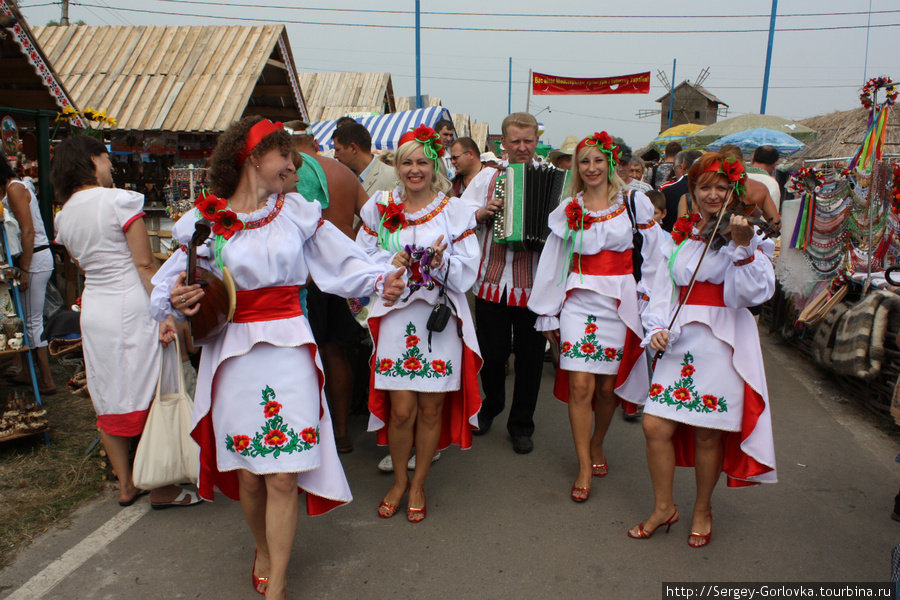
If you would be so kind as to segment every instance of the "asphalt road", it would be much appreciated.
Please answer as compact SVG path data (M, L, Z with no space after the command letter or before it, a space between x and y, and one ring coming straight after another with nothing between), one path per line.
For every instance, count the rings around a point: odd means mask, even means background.
M476 438L472 450L447 450L433 468L427 486L428 517L417 526L406 522L403 511L390 521L377 518L376 509L391 481L375 467L386 451L378 448L360 416L350 423L356 451L342 457L355 501L320 518L301 517L289 571L289 598L331 599L661 598L661 582L682 581L833 582L889 581L891 549L900 541L900 525L889 518L900 480L900 467L894 461L900 442L881 433L864 412L846 403L797 352L772 338L764 338L780 483L729 490L722 480L713 497L715 523L711 545L701 550L687 546L693 495L693 471L680 468L676 474L676 500L683 519L666 535L659 531L651 540L629 540L625 531L651 513L652 497L640 424L615 418L608 440L609 477L595 481L591 498L582 505L568 499L577 468L565 406L551 397L553 368L547 363L536 417L535 452L524 456L513 454L502 414L488 435ZM150 511L146 498L122 510L111 493L81 508L69 521L23 548L12 565L0 573L0 598L13 600L174 599L256 599L249 580L254 546L238 504L225 499L184 510Z

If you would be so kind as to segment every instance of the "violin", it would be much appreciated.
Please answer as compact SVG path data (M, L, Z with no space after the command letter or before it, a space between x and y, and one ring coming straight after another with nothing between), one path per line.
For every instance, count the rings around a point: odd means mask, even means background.
M208 343L221 333L227 323L233 318L236 302L236 292L233 280L226 267L223 267L223 278L218 278L209 270L197 265L197 248L205 244L211 233L211 224L202 218L195 225L195 229L188 246L187 285L199 284L205 295L199 300L200 310L189 318L192 337L197 344Z
M765 218L758 206L733 199L721 209L725 211L721 218L721 222L728 222L734 216L740 216L745 218L749 224L757 228L756 233L765 239L776 238L780 236L780 230L776 227L781 223ZM720 226L716 232L716 237L712 245L712 250L717 250L727 244L729 240L729 224L724 227ZM704 237L709 237L720 220L717 213L716 218L709 221L700 234Z

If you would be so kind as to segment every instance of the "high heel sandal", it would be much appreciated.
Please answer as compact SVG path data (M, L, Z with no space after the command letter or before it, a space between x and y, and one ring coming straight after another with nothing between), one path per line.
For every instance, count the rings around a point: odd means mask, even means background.
M252 580L252 584L255 590L261 595L265 596L266 592L265 590L260 590L260 584L268 584L268 577L260 577L256 576L255 567L256 565L257 551L255 551L253 564L251 572Z
M688 541L689 546L693 548L700 548L710 543L712 532L712 515L710 512L710 531L706 534L701 534L693 531L689 534ZM699 543L691 543L691 538L699 538Z
M590 487L578 487L575 485L573 485L570 494L573 501L580 503L587 501L590 497L591 489ZM584 494L584 497L576 496L576 493Z
M383 499L379 506L378 511L378 515L380 518L387 519L392 517L398 512L398 507L390 504ZM410 487L410 482L408 482L406 487L401 497L406 494ZM382 509L386 509L383 513Z
M607 463L603 463L599 464L592 464L592 476L599 478L605 477L608 473L608 467Z
M407 518L409 522L414 523L418 523L422 521L426 518L426 512L425 495L423 491L423 506L419 508L408 507L407 512ZM419 514L422 517L418 517Z
M679 521L679 517L677 507L672 516L666 521L657 526L654 530L647 532L644 528L646 521L639 523L637 527L638 531L637 534L633 534L631 530L627 531L628 536L633 539L649 539L655 532L657 530L664 525L666 526L666 534L668 534L671 526Z

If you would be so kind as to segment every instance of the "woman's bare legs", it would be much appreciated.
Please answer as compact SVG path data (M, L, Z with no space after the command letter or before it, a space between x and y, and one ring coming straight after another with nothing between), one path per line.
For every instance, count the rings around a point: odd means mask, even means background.
M592 474L591 447L593 421L592 412L592 404L596 383L596 376L590 373L569 371L569 390L568 411L578 463L578 473L574 486L578 488L585 488L590 489ZM579 499L586 499L590 492L574 491L573 496Z
M590 451L592 464L606 464L606 460L604 448L604 441L619 401L614 392L616 379L616 375L596 375L597 383L595 394L596 400L594 407L594 418L595 422Z
M723 443L724 431L697 427L695 431L695 477L697 488L697 494L694 507L691 531L704 535L711 531L711 497L722 470L724 455L724 448ZM702 538L690 535L689 544L692 539L696 545L702 545Z
M413 443L413 430L418 410L418 400L416 392L408 391L390 390L391 411L388 426L388 437L390 453L394 467L394 482L384 499L384 503L397 508L409 484L409 478L406 467L409 459ZM383 516L392 516L386 507L382 506L378 512Z
M432 393L418 392L415 441L418 455L421 460L416 460L416 467L411 481L408 507L418 509L425 506L425 482L432 463L430 459L436 452L440 440L443 408L446 393ZM425 517L422 513L418 513L420 517L413 520L420 520Z
M673 483L675 467L675 454L672 438L677 427L675 422L644 413L642 425L646 440L646 450L649 469L654 492L654 510L648 519L644 523L644 531L651 534L658 526L671 518L676 511L674 504L673 491ZM635 537L639 535L639 525L628 532Z

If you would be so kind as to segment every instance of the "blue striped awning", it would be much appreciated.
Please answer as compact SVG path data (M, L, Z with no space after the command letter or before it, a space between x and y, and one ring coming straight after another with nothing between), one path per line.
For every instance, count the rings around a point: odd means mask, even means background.
M372 136L373 148L379 150L392 150L396 149L398 141L402 134L423 124L431 127L442 119L451 120L451 116L448 110L442 107L431 107L382 115L358 118L355 120L365 126ZM320 150L333 149L332 136L335 130L336 120L332 121L323 121L311 124L309 131L319 143Z

